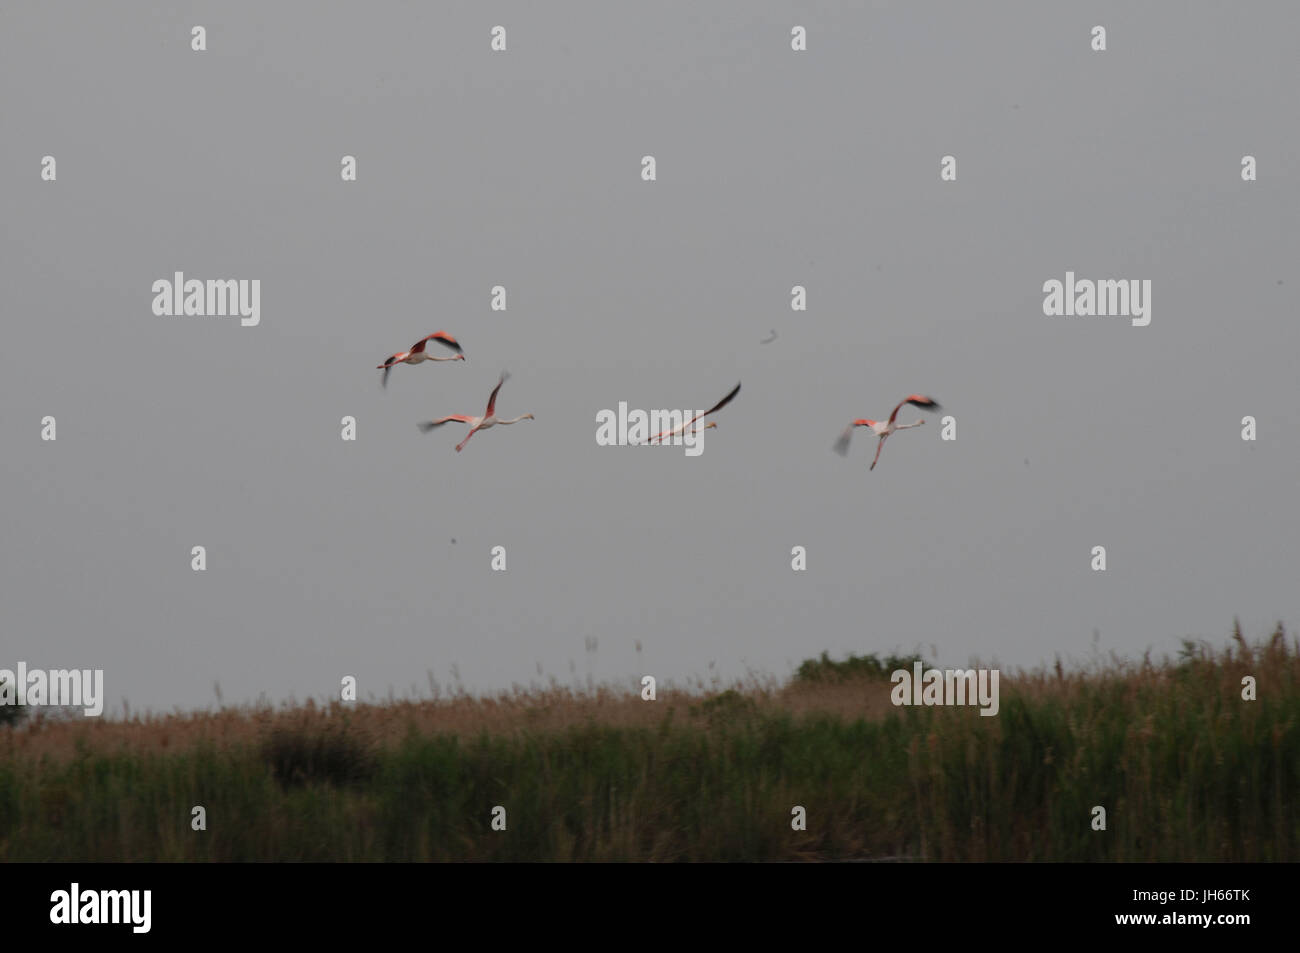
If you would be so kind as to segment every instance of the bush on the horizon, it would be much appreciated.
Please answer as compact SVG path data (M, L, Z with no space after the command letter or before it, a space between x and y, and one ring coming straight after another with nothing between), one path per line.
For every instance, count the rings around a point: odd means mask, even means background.
M873 653L861 656L851 653L843 662L830 659L828 652L823 651L818 659L808 659L801 663L793 677L796 682L811 683L829 681L843 681L860 678L888 678L891 673L900 669L911 672L916 661L924 664L924 659L919 655L890 655L882 660Z

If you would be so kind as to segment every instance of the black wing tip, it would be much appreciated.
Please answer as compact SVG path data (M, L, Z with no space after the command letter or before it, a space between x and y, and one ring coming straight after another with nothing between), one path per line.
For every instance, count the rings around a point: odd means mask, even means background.
M705 416L713 413L727 405L739 392L742 384L738 382L734 389L730 392L720 401L702 415L700 416Z

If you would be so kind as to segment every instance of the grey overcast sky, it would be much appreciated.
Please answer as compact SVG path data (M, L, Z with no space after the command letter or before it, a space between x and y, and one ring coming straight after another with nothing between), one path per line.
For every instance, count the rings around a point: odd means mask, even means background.
M936 649L940 664L1028 666L1100 652L1173 654L1184 637L1224 640L1236 615L1252 637L1300 619L1300 409L1297 402L1298 6L1291 3L393 3L10 3L0 6L0 241L5 343L0 352L0 668L104 668L108 711L208 707L220 682L226 702L336 696L341 676L357 675L362 698L428 692L426 673L484 692L555 675L561 682L786 674L810 655ZM740 380L744 388L705 437L704 452L596 445L596 413L605 408L707 408ZM153 315L151 284L173 276L261 280L261 322ZM1150 279L1152 319L1044 316L1042 284L1070 270L1081 278ZM945 411L891 440L871 473L872 436L860 430L846 460L830 449L848 420L884 416L908 392L933 394ZM502 368L511 371L498 410L537 419L481 433L458 455L463 426L421 435L418 420L480 411ZM396 368L385 392L375 364L440 328L459 337L469 361ZM956 156L957 181L940 182L940 158ZM507 28L507 52L489 50L493 25ZM641 181L641 156L656 156L657 182ZM807 52L790 50L793 25L808 29ZM1259 181L1242 181L1242 156L1256 156ZM358 181L340 180L345 154L357 156ZM807 287L807 311L790 310L792 286ZM488 308L496 284L507 287L508 311ZM358 419L357 441L340 440L342 416ZM1107 51L1089 49L1093 25L1106 26ZM207 571L191 571L192 546L207 547ZM206 27L207 51L189 49L193 25ZM1107 571L1090 570L1093 546L1107 547ZM1243 416L1258 418L1258 440L1241 440ZM794 545L807 547L807 571L791 570ZM955 416L957 440L941 440L943 413ZM507 572L489 568L496 545L507 548ZM56 157L57 181L41 181L44 155ZM57 418L57 441L40 439L45 415Z

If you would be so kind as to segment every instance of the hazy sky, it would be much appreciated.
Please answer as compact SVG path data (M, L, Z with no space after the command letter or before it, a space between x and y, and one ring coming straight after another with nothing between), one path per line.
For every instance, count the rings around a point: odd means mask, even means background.
M227 702L335 695L342 675L357 675L361 697L428 691L426 672L486 691L547 676L621 681L787 673L806 656L937 648L939 663L1026 666L1099 651L1173 653L1184 636L1223 642L1236 615L1252 637L1300 619L1300 413L1297 381L1299 8L1289 3L551 3L5 3L0 9L0 251L6 343L0 351L0 667L104 668L109 710L209 706L218 680ZM744 388L705 437L704 452L596 445L596 413L605 408L707 408L740 380ZM188 277L261 279L261 319L154 316L151 284L180 270ZM1151 321L1043 315L1043 283L1076 276L1151 280ZM860 430L846 460L830 450L842 427L919 390L956 418L957 440L941 441L941 416L890 439L873 473L874 438ZM512 372L497 409L537 419L481 433L458 455L459 424L422 436L416 422L450 413L479 414L502 368ZM397 368L381 391L377 363L440 328L459 337L469 361ZM1259 181L1241 181L1242 155L1257 157ZM493 25L506 26L508 52L490 52ZM957 181L940 182L940 158L956 156ZM795 23L808 28L807 52L789 49ZM343 155L357 156L358 181L340 180ZM1094 24L1107 27L1107 52L1089 49ZM641 181L641 156L656 156L657 182ZM508 311L488 308L496 284L508 288ZM342 416L357 417L358 440L340 440ZM790 310L795 284L807 286L808 311ZM1258 441L1240 439L1244 415L1258 418ZM207 571L191 571L192 546L207 547ZM807 571L791 571L792 546L807 547ZM194 24L207 28L207 51L189 49ZM1090 570L1094 545L1107 547L1107 571ZM42 156L56 157L57 181L41 181ZM507 572L490 570L495 545L507 547ZM57 417L57 441L41 440L43 416Z

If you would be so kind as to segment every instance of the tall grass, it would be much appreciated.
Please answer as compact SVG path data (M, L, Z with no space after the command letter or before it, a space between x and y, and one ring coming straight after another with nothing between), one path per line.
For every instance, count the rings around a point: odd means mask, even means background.
M643 702L634 692L549 690L423 703L240 710L146 719L66 723L32 719L21 727L0 728L0 860L393 860L765 860L895 858L971 861L1300 861L1300 653L1279 627L1273 638L1253 647L1237 634L1223 651L1190 645L1176 661L1098 664L1084 670L1002 674L1000 714L982 718L976 708L892 706L887 665L813 659L787 686L751 684L720 692L662 693L659 701ZM191 808L206 808L207 831L191 831ZM1242 701L1242 677L1257 679L1258 701ZM791 810L806 808L807 831L791 830ZM507 830L492 830L491 810L506 807ZM1107 830L1092 830L1093 806L1105 807Z

